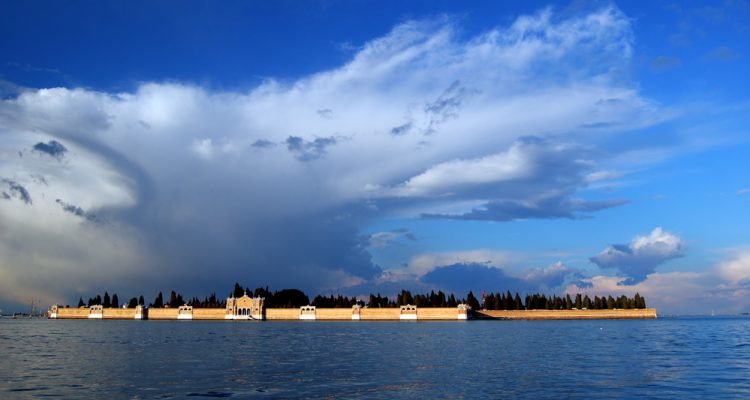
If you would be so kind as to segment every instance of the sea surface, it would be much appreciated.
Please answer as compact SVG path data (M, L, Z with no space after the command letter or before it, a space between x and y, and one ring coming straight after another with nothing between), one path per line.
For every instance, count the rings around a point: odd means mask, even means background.
M150 398L175 399L226 398L510 398L750 398L750 317L707 317L703 318L660 318L656 320L584 321L337 322L82 321L31 319L0 319L0 399L27 398Z

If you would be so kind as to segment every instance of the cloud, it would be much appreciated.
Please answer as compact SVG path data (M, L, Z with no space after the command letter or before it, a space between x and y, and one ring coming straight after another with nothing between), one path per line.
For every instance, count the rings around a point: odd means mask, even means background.
M530 285L520 279L507 275L503 269L482 264L454 264L437 268L422 277L422 281L426 283L454 293L466 293L471 290L478 294L484 289L489 291L510 290L513 292L525 292L530 290Z
M577 218L583 214L625 204L626 200L589 201L570 197L574 192L588 183L590 176L583 173L592 165L579 157L585 157L588 150L580 146L561 143L550 143L534 136L517 139L507 151L478 158L453 160L438 164L396 186L382 192L381 196L390 197L413 198L435 197L445 199L473 200L482 203L480 207L457 213L422 213L424 217L433 218L507 221L519 219L540 218Z
M61 159L67 151L67 148L56 140L52 140L46 143L40 142L33 146L33 150L38 152L47 154L58 159Z
M97 221L96 215L93 214L82 209L82 208L66 202L60 199L56 199L55 202L61 206L63 210L78 217L84 218L89 221Z
M745 195L749 193L750 193L750 188L744 188L740 189L735 193L739 196Z
M370 239L361 233L376 220L401 215L459 216L500 221L524 218L577 218L620 203L624 200L590 201L577 195L601 160L610 156L598 151L579 127L606 121L612 124L596 130L597 144L630 128L652 124L660 109L638 93L638 84L623 79L630 67L633 40L629 18L613 6L566 19L547 9L468 38L450 17L401 23L385 36L366 42L345 64L286 83L270 79L246 92L218 92L187 84L146 82L129 92L108 93L81 88L26 89L0 102L0 171L6 196L23 201L0 201L0 278L0 298L19 300L33 290L50 302L75 297L91 288L151 292L173 288L199 295L241 281L250 285L295 286L311 291L374 283L386 278L369 254ZM18 151L53 141L66 144L65 163L51 157L18 157ZM104 224L82 223L78 210L108 221ZM393 135L392 129L411 122L408 134ZM410 282L418 284L416 272L410 270Z
M318 115L319 115L323 118L329 119L333 117L333 111L330 109L318 109L317 111Z
M6 186L6 191L2 191L0 195L3 199L8 200L15 198L20 200L24 203L29 205L33 203L30 195L27 189L23 186L12 180L6 179L2 179L0 182Z
M385 247L393 243L393 242L403 238L408 240L414 242L418 241L416 237L409 229L405 228L401 228L397 229L383 232L379 232L369 235L369 247L380 248Z
M652 70L658 72L667 70L675 68L681 66L682 62L679 58L675 57L665 56L658 56L652 61L651 66Z
M524 219L555 219L559 218L574 219L584 216L588 213L626 204L628 200L589 201L574 199L550 198L552 199L543 199L533 202L522 202L502 200L490 202L481 207L462 214L422 214L426 218L434 218L468 220L510 221Z
M738 253L731 259L720 263L717 267L717 271L720 276L732 283L742 283L740 282L750 283L750 251L744 251Z
M212 158L215 150L213 144L212 139L208 138L204 138L206 139L195 140L192 145L192 149L196 154L202 158L207 159Z
M275 146L275 143L272 142L267 140L261 139L257 140L251 144L252 147L264 149L270 148Z
M597 182L615 179L620 178L626 174L620 171L606 170L600 170L602 171L597 171L590 173L586 175L586 181L589 183Z
M395 136L399 136L407 134L411 129L413 124L411 123L413 122L409 122L395 127L390 130L390 133Z
M522 271L511 271L486 263L469 263L458 263L436 267L421 277L420 282L452 292L459 293L466 293L471 290L478 294L483 290L496 292L509 290L513 292L526 293L548 291L557 291L563 283L572 281L580 282L583 277L579 271L570 268L559 262L553 264L546 267L533 268Z
M530 286L544 290L548 290L559 287L568 280L576 280L581 287L587 284L581 280L585 279L583 275L579 270L566 266L563 262L558 261L546 267L534 268L525 270L522 279L530 284Z
M629 244L615 244L608 247L596 256L589 259L601 268L614 268L625 274L628 278L623 284L630 285L644 281L649 274L653 273L658 266L669 260L683 256L683 242L680 237L663 230L661 227L657 227L647 236L638 236Z
M326 155L326 148L337 143L337 139L334 137L316 138L311 141L307 141L301 137L289 136L286 141L287 149L295 154L296 158L301 161L309 161L319 159Z
M733 51L729 48L725 46L720 46L708 53L705 57L709 60L730 61L740 58L740 54Z

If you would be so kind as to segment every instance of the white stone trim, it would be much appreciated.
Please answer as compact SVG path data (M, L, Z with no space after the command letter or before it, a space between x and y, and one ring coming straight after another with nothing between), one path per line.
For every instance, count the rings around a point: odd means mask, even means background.
M314 314L300 314L299 319L302 320L316 320L316 315Z
M225 319L228 320L263 320L262 316L256 314L254 315L225 315Z
M418 314L401 314L400 316L400 320L418 320L417 315Z
M457 320L468 320L468 314L464 313L461 313L457 314Z
M178 320L191 320L193 319L193 315L191 314L178 314L177 317Z
M92 313L88 315L88 319L103 319L103 314L101 313Z
M352 320L361 320L360 314L353 314L352 316Z

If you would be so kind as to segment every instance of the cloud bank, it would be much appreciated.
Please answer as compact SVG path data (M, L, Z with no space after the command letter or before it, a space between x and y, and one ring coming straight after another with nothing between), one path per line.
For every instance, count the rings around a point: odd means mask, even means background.
M146 82L132 92L108 93L79 88L26 89L0 103L0 244L0 296L6 301L21 301L31 294L49 302L66 300L101 288L148 293L173 288L195 295L230 285L234 281L316 291L345 289L384 281L384 267L374 264L367 247L383 239L362 237L361 229L376 219L392 215L501 221L534 218L578 218L624 203L624 199L588 200L580 196L602 155L589 141L652 123L658 108L638 94L636 84L623 79L632 55L631 22L615 7L564 20L548 9L470 38L461 38L459 26L449 18L404 22L382 37L369 41L342 66L289 82L269 80L247 92L214 92L189 84ZM601 261L623 269L623 255ZM641 278L650 270L644 267L629 272Z

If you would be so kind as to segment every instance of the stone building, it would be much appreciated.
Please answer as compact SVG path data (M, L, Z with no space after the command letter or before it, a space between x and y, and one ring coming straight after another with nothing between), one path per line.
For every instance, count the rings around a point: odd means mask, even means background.
M227 302L225 315L225 319L242 320L242 319L263 320L264 318L264 298L260 297L251 297L246 294L238 298L232 297L227 298Z

